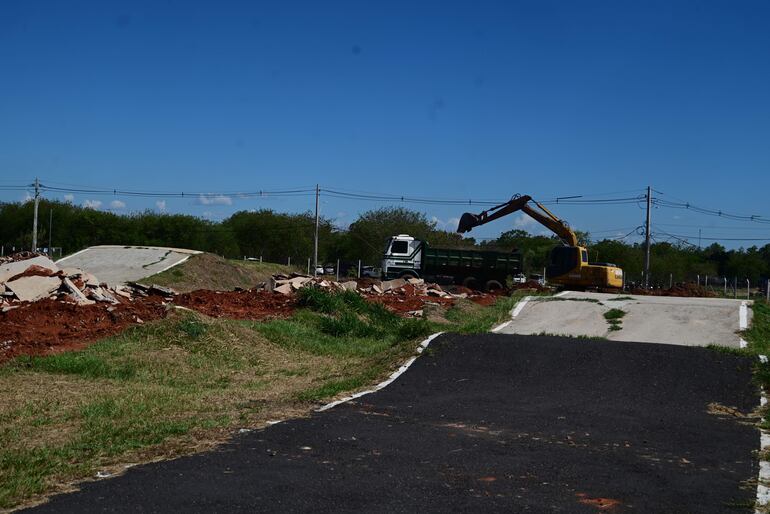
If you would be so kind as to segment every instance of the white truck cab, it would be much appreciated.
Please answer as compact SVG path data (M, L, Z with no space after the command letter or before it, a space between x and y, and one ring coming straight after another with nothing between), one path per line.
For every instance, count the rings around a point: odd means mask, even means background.
M407 234L399 234L388 239L384 251L382 263L382 274L385 279L400 277L405 275L420 276L422 257L423 242Z

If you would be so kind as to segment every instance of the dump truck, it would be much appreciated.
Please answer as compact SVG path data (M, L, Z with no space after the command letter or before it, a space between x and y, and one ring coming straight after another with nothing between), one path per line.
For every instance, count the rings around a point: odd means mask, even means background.
M546 278L548 282L567 289L580 290L592 289L612 291L620 290L623 286L623 270L613 263L599 263L589 262L587 249L578 244L578 238L567 222L559 218L529 196L514 195L511 200L476 214L463 213L456 232L462 233L518 211L523 212L550 230L562 241L562 245L554 247L551 252L549 263L546 269Z
M488 291L502 289L509 277L514 277L522 272L522 258L519 252L506 252L452 248L433 248L427 242L415 238L407 234L399 234L388 239L384 252L382 263L382 279L414 277L442 283L453 283L473 289L482 289Z

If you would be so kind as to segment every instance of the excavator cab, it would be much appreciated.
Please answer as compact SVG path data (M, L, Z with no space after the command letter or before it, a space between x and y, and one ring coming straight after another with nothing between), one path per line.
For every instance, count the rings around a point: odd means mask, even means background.
M584 253L587 264L587 251L579 247L557 246L552 249L550 256L550 261L546 269L546 279L550 279L562 276L579 267L583 261Z

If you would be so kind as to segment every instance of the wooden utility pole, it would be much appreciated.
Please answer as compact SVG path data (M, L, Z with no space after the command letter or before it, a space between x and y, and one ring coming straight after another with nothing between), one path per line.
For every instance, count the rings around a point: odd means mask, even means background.
M650 247L651 235L650 231L651 213L651 187L647 186L647 206L645 230L645 245L644 268L644 287L649 289L650 281Z
M319 199L320 191L318 183L316 186L315 205L315 224L314 247L314 255L313 264L314 266L313 275L317 277L318 261L318 250L319 228Z
M32 243L32 252L37 252L37 246L38 224L38 217L39 199L40 193L39 180L36 176L34 186L35 191L34 196L34 211L33 220Z

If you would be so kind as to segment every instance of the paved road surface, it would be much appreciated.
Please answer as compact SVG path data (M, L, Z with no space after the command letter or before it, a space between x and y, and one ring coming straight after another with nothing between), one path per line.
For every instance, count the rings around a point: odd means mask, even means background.
M113 285L133 281L138 281L180 263L193 255L201 252L192 250L156 247L114 246L94 246L61 259L56 263L61 267L73 267L82 269L93 274L101 281Z
M647 342L703 346L714 344L736 348L740 346L740 313L743 303L746 323L750 323L752 309L746 308L746 301L728 299L637 296L597 293L568 292L557 298L533 297L510 323L499 333L520 334L543 334L603 337L616 341ZM622 330L610 332L608 322L602 315L614 307L628 312L622 320Z
M748 359L701 348L560 338L487 334L479 336L444 335L436 339L423 357L386 389L324 412L240 436L217 451L131 469L122 477L85 484L81 492L57 497L36 511L61 513L102 512L445 512L450 511L554 513L636 512L701 513L748 512L756 488L742 485L758 476L753 453L759 446L759 432L740 417L759 404ZM724 407L738 408L733 416Z

